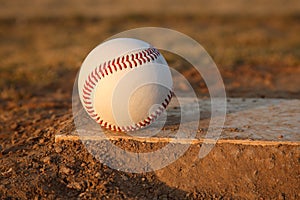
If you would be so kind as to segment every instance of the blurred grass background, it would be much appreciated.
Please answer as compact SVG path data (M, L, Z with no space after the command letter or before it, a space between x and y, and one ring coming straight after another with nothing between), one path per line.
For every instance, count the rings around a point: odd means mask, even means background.
M119 32L134 28L146 26L156 26L174 29L190 36L198 41L214 59L223 77L228 96L252 97L300 98L300 36L300 1L294 0L283 1L277 0L257 0L207 1L203 0L199 1L194 0L186 2L177 0L173 1L136 1L107 0L103 1L57 0L30 0L26 1L18 0L10 1L0 0L0 101L1 105L7 105L8 103L22 101L35 97L62 97L71 101L73 82L83 60L94 47L108 37ZM205 85L202 80L192 68L182 68L186 63L167 56L170 63L179 69L185 69L181 72L188 78L202 96L208 95Z

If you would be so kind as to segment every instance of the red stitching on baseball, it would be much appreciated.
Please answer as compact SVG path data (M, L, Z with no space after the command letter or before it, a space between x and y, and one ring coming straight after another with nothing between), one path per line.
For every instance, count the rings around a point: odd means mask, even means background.
M92 108L91 110L87 110L88 113L94 113L94 110Z
M122 66L120 64L120 59L122 58L118 57L116 61L117 66L118 64L119 70L122 70Z
M154 55L153 55L151 50L149 48L147 51L149 58L150 56L152 60L155 60L156 59Z
M101 74L103 78L105 75L101 65L99 67L99 71ZM102 65L105 67L106 66L106 62Z
M131 66L131 65L129 61L129 55L126 55L126 60L124 60L130 64L130 68ZM124 64L125 69L128 67L126 66L128 65Z
M148 61L144 58L144 57L142 53L143 53L143 51L139 53L140 57L140 58L144 64L145 63Z
M98 73L98 67L96 67L94 71L96 76L97 81L100 80L101 80L101 78L99 74Z
M136 56L135 56L137 60L138 60L140 65L144 64L143 63L143 61L140 57L140 54L138 53L136 53Z
M87 86L92 89L93 89L93 88L88 81L87 79L85 82L86 86Z
M112 66L113 66L115 71L117 71L117 67L115 65L115 59L114 58L112 62ZM111 73L112 73L112 72L111 71Z
M100 116L97 114L93 108L91 100L91 94L94 88L99 81L107 75L111 74L120 70L127 69L127 67L131 68L136 67L143 64L156 60L160 55L159 51L151 46L150 48L134 53L130 55L125 55L101 64L97 67L89 74L87 79L83 87L83 101L88 112L91 117L101 126L111 130L118 131L133 131L148 125L158 117L168 105L174 93L170 90L166 98L163 102L154 113L152 113L145 119L133 125L120 127L115 125L110 124L102 120Z
M92 92L89 88L88 89L86 85L84 85L83 92L88 95L90 95L91 91Z
M108 66L107 67L112 75L113 71L111 67L111 61L108 61ZM107 72L106 68L105 71ZM108 75L108 74L107 73L107 75Z
M93 91L88 90L90 89L84 88L83 91L84 94L89 95L91 94L89 93ZM85 87L85 86L84 85L84 87ZM87 92L88 91L90 92Z
M91 75L92 74L88 75L88 79L91 84L93 85L93 88L96 84L91 80Z
M90 100L90 96L87 96L83 95L83 99L86 100Z
M145 59L146 57L148 63L149 62L150 62L151 59L148 57L145 51L142 51L142 53Z
M121 60L121 62L125 68L128 67L124 64L125 60L124 62L125 56L123 56ZM120 62L119 64L121 65ZM121 69L122 71L122 66Z
M91 114L90 116L94 118L95 117L97 117L97 114Z
M133 60L131 60L134 64L135 68L137 65L137 63L134 57L134 54L132 54L131 59Z
M96 78L94 74L95 70L93 71L92 71L91 75L95 82L98 83L98 79Z
M83 100L84 102L84 104L85 104L89 105L93 103Z
M155 115L154 114L149 115L153 118L151 119L155 118Z
M141 127L145 125L142 121L137 124L141 126Z

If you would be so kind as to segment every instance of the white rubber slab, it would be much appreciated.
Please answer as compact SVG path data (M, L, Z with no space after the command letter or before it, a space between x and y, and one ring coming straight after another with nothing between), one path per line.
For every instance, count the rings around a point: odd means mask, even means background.
M279 144L300 145L300 100L268 99L255 99L227 98L227 111L226 120L220 136L217 143L234 143L260 145L274 145ZM150 127L135 135L135 133L128 134L105 131L105 134L98 134L102 129L96 124L89 120L82 109L77 116L77 129L71 124L67 124L68 128L60 130L60 133L56 135L56 141L65 140L101 140L108 139L112 140L125 139L130 139L145 142L167 142L190 143L200 143L204 141L210 120L211 108L210 99L201 99L194 101L189 98L182 98L179 100L183 103L180 108L175 98L168 107L168 118L164 124L164 117L162 117ZM186 125L183 131L187 134L195 133L195 129L190 127L198 126L196 137L191 139L181 138L175 135L180 123L180 111L182 109L186 112L190 112L188 119L184 119L182 123ZM193 115L196 106L200 107L200 120L194 120ZM153 131L163 126L161 131L153 136Z

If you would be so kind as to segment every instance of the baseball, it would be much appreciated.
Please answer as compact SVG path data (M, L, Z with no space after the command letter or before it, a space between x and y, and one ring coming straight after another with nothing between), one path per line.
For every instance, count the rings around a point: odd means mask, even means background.
M166 61L162 55L157 49L146 42L140 40L129 38L117 38L105 42L99 45L90 52L83 62L78 77L78 88L80 100L85 110L91 118L95 120L102 127L110 130L123 132L134 131L149 125L165 110L172 97L172 88L173 84L170 70Z

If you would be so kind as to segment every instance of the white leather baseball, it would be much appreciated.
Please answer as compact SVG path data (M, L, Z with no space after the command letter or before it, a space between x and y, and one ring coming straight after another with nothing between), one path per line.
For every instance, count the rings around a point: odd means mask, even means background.
M89 115L91 117L104 128L116 131L133 131L149 125L156 119L167 106L172 97L172 77L166 61L159 51L146 42L140 40L128 38L118 38L104 42L91 51L82 64L79 74L78 83L79 97L84 108Z

